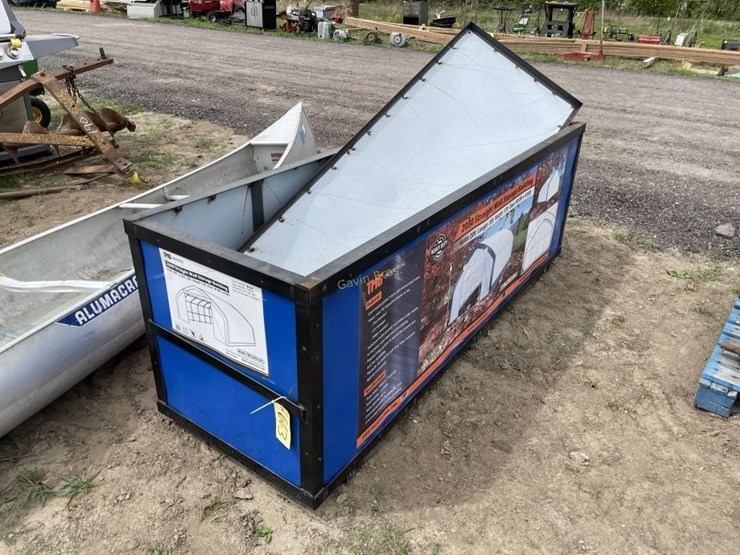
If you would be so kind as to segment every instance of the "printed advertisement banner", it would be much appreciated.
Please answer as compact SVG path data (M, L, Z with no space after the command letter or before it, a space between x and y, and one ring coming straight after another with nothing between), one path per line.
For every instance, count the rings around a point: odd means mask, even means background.
M560 198L570 147L566 146L489 194L361 278L359 422L358 447L363 444L467 336L499 306L503 299L546 261L554 241ZM575 144L571 144L570 158L574 156Z

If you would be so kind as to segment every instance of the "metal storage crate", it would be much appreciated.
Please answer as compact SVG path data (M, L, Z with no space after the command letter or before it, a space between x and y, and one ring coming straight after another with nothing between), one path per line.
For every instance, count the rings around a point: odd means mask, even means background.
M467 342L559 253L584 125L569 122L581 103L473 25L430 62L368 125L313 176L302 166L155 209L125 221L139 282L161 411L204 436L314 508L342 481L408 405L447 365ZM348 172L376 147L404 160L406 153L394 144L378 144L413 126L404 117L443 113L475 125L488 118L500 125L502 110L515 112L512 121L525 127L506 131L506 141L526 141L524 150L499 164L510 145L488 146L452 123L423 121L452 136L481 142L460 155L491 169L465 180L422 208L403 213L401 221L376 234L371 223L353 212L366 201L345 199L344 207L321 213L322 183ZM357 225L357 247L348 233L342 233L343 254L329 255L330 236L320 245L294 215L307 202L317 202L312 217ZM300 189L290 203L260 228L266 213L285 200L279 196ZM438 105L421 105L426 92L454 103L441 113ZM293 225L301 236L298 241L269 243ZM436 175L460 161L449 157L426 169ZM297 270L319 252L320 265L311 271ZM416 184L402 179L395 190L410 194ZM502 76L508 76L497 94L488 79ZM369 214L389 215L382 207L372 206ZM450 100L450 91L457 91L466 101ZM272 262L283 249L287 256L280 264ZM541 140L542 124L554 130ZM368 184L358 183L354 192L367 190ZM477 88L460 81L467 75ZM561 115L548 120L549 108ZM376 182L375 190L382 191L387 183Z

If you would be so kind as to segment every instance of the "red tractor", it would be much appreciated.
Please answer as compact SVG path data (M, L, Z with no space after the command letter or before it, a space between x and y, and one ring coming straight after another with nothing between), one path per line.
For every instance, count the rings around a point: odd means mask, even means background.
M209 21L213 23L231 16L238 12L244 12L245 8L243 2L239 0L189 0L188 5L190 13L190 17L206 17Z

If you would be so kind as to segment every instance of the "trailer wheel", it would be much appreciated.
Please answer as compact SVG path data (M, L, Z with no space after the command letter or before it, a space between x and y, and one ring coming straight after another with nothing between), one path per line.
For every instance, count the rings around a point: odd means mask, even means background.
M209 12L206 17L209 22L214 23L218 22L219 18L219 16L217 12Z
M51 113L49 108L44 101L36 97L31 97L31 108L33 120L47 129L51 121Z

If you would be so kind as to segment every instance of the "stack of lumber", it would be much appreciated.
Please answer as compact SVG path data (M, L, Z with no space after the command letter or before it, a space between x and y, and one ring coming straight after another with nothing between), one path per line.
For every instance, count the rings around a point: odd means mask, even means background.
M439 29L425 26L420 27L368 20L351 17L344 18L344 24L350 27L377 31L388 34L392 32L401 32L412 38L418 39L427 42L443 45L448 43L458 31L452 30L452 34L449 33L439 32Z
M609 56L643 59L652 57L670 60L684 60L728 66L740 65L740 52L700 48L692 48L663 45L654 45L631 42L605 41L603 45L603 54ZM599 41L496 34L495 38L515 52L531 52L544 54L559 55L569 52L580 51L594 54L599 52ZM445 29L423 26L412 26L347 17L344 23L351 27L379 31L384 33L401 32L412 38L441 45L447 44L458 31L453 29Z
M61 9L65 11L82 11L87 12L92 10L92 3L88 0L58 0L56 7L57 9Z
M605 41L603 45L603 54L609 56L643 59L652 57L670 60L685 60L723 65L735 65L740 63L740 52L701 48L692 48L664 45L654 45L631 42ZM574 39L566 39L539 37L525 37L506 35L496 35L496 39L515 51L526 51L558 55L568 52L578 51L592 53L599 53L599 42Z

